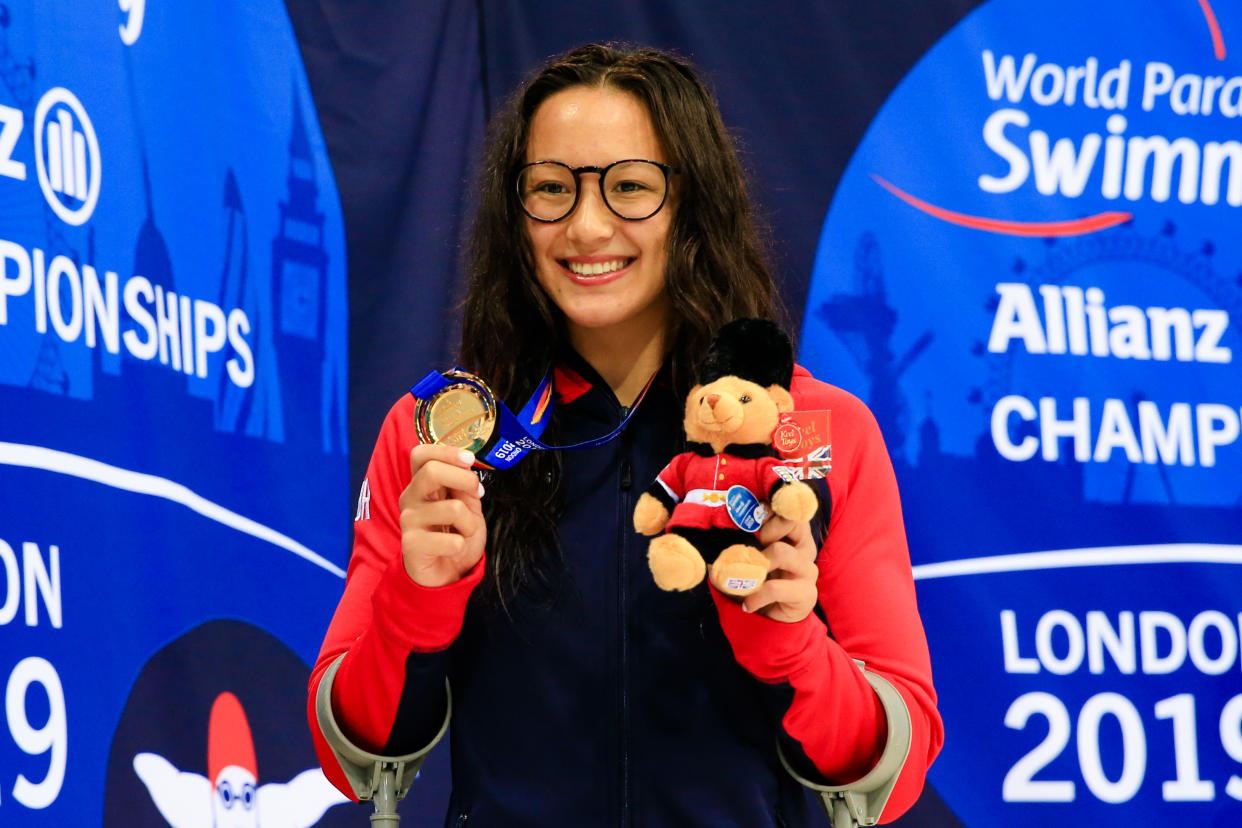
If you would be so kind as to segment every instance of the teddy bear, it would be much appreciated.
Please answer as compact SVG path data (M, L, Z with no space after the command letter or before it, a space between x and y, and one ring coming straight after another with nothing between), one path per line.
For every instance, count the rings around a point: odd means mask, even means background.
M802 480L785 480L775 469L781 462L771 440L782 413L794 409L790 388L793 366L792 345L779 326L765 319L739 319L724 325L714 338L685 403L684 427L689 449L673 458L638 500L633 517L636 532L653 537L648 548L648 562L657 586L668 591L684 591L699 585L710 567L710 582L723 593L740 597L756 590L767 577L768 563L755 536L770 512L795 521L810 520L819 506L814 490Z

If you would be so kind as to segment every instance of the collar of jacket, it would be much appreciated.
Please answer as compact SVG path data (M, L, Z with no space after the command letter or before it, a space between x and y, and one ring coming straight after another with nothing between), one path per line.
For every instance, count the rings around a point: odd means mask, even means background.
M616 399L615 394L591 364L566 343L561 345L557 350L553 373L553 387L558 405L567 405L573 403L593 391L610 402L619 411L625 410ZM649 394L660 388L670 387L670 367L667 359L661 366Z

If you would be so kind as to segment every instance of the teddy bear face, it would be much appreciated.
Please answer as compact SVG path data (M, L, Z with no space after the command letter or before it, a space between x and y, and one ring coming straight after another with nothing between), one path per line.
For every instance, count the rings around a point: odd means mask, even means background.
M733 376L724 376L709 383L693 388L687 398L684 425L686 435L692 441L710 444L717 453L730 444L760 444L769 442L773 431L777 426L782 408L778 394L753 382Z

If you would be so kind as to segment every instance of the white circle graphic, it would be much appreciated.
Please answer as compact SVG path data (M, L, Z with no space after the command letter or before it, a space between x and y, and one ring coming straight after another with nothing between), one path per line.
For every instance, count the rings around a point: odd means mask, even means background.
M56 87L45 93L36 107L34 140L37 172L40 186L49 205L62 220L71 225L82 225L90 218L97 203L100 189L101 169L99 144L92 124L78 98L66 88ZM45 123L48 115L57 104L63 104L69 112L61 111L59 118L50 124ZM61 200L62 193L81 203L72 209ZM49 130L61 143L56 147L47 146ZM49 159L55 169L49 170Z

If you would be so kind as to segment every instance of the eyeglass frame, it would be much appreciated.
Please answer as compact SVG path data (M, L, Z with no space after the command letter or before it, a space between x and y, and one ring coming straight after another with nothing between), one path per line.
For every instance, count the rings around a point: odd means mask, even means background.
M221 799L225 809L232 810L234 804L240 803L243 809L248 811L254 809L257 796L257 790L255 785L248 781L242 783L240 792L234 793L232 784L226 779L222 779L217 783L214 793Z
M554 160L544 160L527 163L517 169L514 178L515 188L517 192L519 205L526 216L535 221L546 224L551 224L563 221L573 214L582 198L583 186L580 177L581 173L596 173L601 199L610 212L625 221L644 221L653 217L661 211L667 202L670 191L670 174L680 174L680 168L650 159L636 158L616 160L606 166L590 165L572 167L563 162ZM604 180L608 171L617 165L638 162L651 164L660 169L664 177L665 189L661 202L652 212L643 217L633 218L621 215L610 203L604 189ZM521 176L528 169L543 165L556 165L568 170L573 177L575 185L575 191L573 203L564 215L555 219L543 219L532 214L526 207L521 190Z

